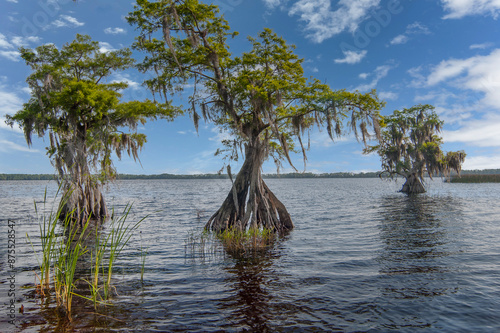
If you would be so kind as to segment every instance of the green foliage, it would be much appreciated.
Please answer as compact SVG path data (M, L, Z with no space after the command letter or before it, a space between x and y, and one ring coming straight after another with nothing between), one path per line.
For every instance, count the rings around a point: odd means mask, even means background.
M379 145L370 146L363 152L368 153L376 152L381 156L383 173L391 177L398 175L407 178L411 175L416 175L421 181L426 173L431 177L436 174L447 175L452 169L459 173L466 154L462 151L444 153L441 149L442 139L438 134L442 130L443 122L439 118L431 105L417 105L407 109L395 110L393 114L384 118L384 127Z
M131 68L134 63L130 50L125 49L103 53L99 49L98 42L92 41L89 36L77 35L75 40L59 49L53 44L41 45L35 49L20 48L21 56L32 69L32 74L28 76L27 81L31 90L31 98L15 115L7 115L7 123L11 126L17 124L23 129L28 145L32 145L32 135L42 137L48 134L50 141L47 152L61 180L66 180L65 190L74 189L77 196L84 192L89 193L87 186L95 188L98 182L102 184L114 178L116 174L111 158L114 151L120 158L123 150L136 159L147 138L142 134L136 132L138 123L144 124L147 119L165 118L171 120L179 111L168 103L159 103L148 100L141 102L137 101L125 102L120 101L121 95L120 91L127 87L127 82L107 82L111 74ZM72 208L77 206L70 197ZM88 202L93 201L94 197L90 191L92 198L88 198ZM129 128L132 132L124 132L124 128ZM99 175L98 179L92 178L94 174ZM77 190L86 187L86 191Z
M294 53L294 47L269 29L265 29L255 38L249 38L251 49L237 57L229 53L228 38L238 35L231 31L226 21L219 14L216 6L203 4L197 0L181 0L157 1L139 0L128 18L129 23L135 25L139 34L133 47L145 53L145 57L138 66L142 71L156 73L155 77L144 82L154 93L163 94L166 99L168 93L174 94L189 87L193 87L189 100L189 110L197 129L200 119L213 122L231 134L234 139L224 141L225 149L216 153L223 154L230 160L237 160L243 147L252 147L264 151L262 159L272 157L279 167L284 159L292 165L289 152L302 152L305 160L308 146L304 144L302 136L315 125L326 128L332 139L344 133L346 128L351 129L364 143L370 137L368 126L374 126L374 132L378 133L379 110L385 105L377 97L374 91L364 94L358 92L334 91L316 79L308 79L303 75L302 60Z
M103 180L114 177L114 170L111 165L111 153L115 150L118 154L125 149L132 157L137 158L137 152L146 142L144 135L135 133L123 133L120 128L127 127L135 130L138 123L144 123L146 119L159 117L170 119L175 115L175 111L170 105L147 101L120 102L121 90L128 86L123 82L103 83L112 73L130 68L134 64L130 50L126 49L104 53L100 52L98 42L91 40L89 36L77 35L75 40L59 49L53 44L41 45L34 50L21 47L21 56L34 72L26 79L33 93L29 102L24 104L23 109L12 116L7 115L7 123L12 126L17 122L24 131L27 142L31 146L33 134L43 137L47 132L50 137L50 144L47 151L58 171L61 178L66 174L73 175L72 169L77 167L89 172L89 166L96 167L98 162L102 170Z
M51 210L49 216L38 217L38 209L35 203L36 216L39 220L40 243L37 249L31 241L31 237L27 235L39 264L40 275L36 274L40 283L36 285L37 291L42 298L54 296L58 307L67 319L72 320L72 312L73 296L92 301L96 310L98 305L108 305L111 295L114 266L131 238L145 218L133 223L126 222L131 208L131 204L125 207L121 216L113 219L106 232L97 226L94 231L90 231L89 220L82 226L73 223L68 216L60 221L61 207L55 213ZM77 289L77 282L80 280L87 282L90 289L90 297L83 296L81 289ZM142 282L146 255L141 248L141 280ZM88 263L89 255L91 268L82 270L76 267L83 262ZM46 204L46 194L43 201L44 209Z
M236 228L231 228L217 234L217 237L222 244L226 252L233 254L238 254L250 252L261 251L269 248L274 242L276 235L272 230L266 229L259 229L251 228L248 230L243 231Z

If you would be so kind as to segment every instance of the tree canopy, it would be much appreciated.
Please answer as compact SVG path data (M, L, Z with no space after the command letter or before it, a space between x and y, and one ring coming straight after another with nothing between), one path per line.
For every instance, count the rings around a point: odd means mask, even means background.
M395 110L392 115L383 118L384 126L379 144L366 148L365 153L377 152L380 156L382 163L382 174L389 177L402 176L407 180L401 191L405 193L418 193L425 192L422 182L426 173L431 179L433 175L447 175L453 170L460 174L462 164L466 155L463 151L450 152L444 153L441 148L443 141L438 134L441 130L444 122L437 116L432 105L417 105L410 108L401 110Z
M379 111L384 104L377 97L374 91L364 94L342 90L335 91L317 79L309 79L304 76L302 61L294 52L294 47L269 29L265 29L255 38L249 38L251 49L236 57L230 53L228 39L237 36L219 13L216 6L202 3L197 0L166 0L158 1L138 0L133 12L127 17L129 22L137 27L139 35L133 47L144 52L145 57L138 67L144 72L154 73L153 78L144 82L152 91L168 100L168 94L191 89L188 108L196 127L201 118L212 122L232 134L232 139L224 141L226 149L217 152L224 153L229 160L238 160L240 153L244 151L244 162L234 182L233 187L221 209L209 221L206 227L218 231L233 227L245 228L249 225L276 229L288 229L294 227L284 206L272 193L262 180L261 173L262 162L271 157L279 167L284 160L293 166L289 152L302 152L305 160L308 143L304 143L303 136L314 126L326 128L332 139L343 134L347 128L353 131L357 138L365 142L370 137L369 128L373 127L372 134L378 134L378 123Z
M124 82L109 81L113 73L127 69L134 65L130 50L126 49L108 52L100 52L98 42L92 41L89 36L77 35L75 40L59 49L53 44L42 45L34 49L20 48L21 56L32 69L32 74L28 76L27 81L31 90L31 98L17 114L7 116L7 122L11 127L16 123L23 129L28 146L32 144L32 135L49 136L48 154L68 195L66 213L75 210L77 220L83 220L89 217L102 218L106 215L106 208L99 187L116 176L116 172L112 162L112 152L120 158L123 152L137 160L139 151L147 141L145 135L137 132L138 123L144 124L148 118L159 118L172 119L178 111L168 103L158 103L151 100L123 102L121 91L129 86Z

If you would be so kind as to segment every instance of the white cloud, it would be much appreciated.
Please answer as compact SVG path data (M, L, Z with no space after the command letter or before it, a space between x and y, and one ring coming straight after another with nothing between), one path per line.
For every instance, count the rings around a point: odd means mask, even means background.
M47 27L52 26L58 28L68 27L73 28L82 26L86 23L80 22L75 18L71 16L67 15L60 15L58 20L55 21L50 25Z
M355 64L361 62L362 59L366 56L367 52L368 51L364 50L359 52L351 51L343 51L343 53L345 57L340 59L334 59L335 63L342 64L342 63L351 64Z
M410 36L413 35L426 34L430 34L430 32L428 28L420 23L421 22L415 22L409 25L408 25L406 29L404 34L401 34L393 38L390 43L392 45L404 44L408 42L410 40Z
M485 49L493 46L494 44L490 42L486 42L488 43L476 44L470 45L470 47L468 47L472 50L473 49Z
M14 51L0 50L0 57L2 57L12 61L16 61L16 62L20 60L20 54L18 51Z
M378 94L381 99L388 100L397 100L399 96L397 93L389 91L384 91L386 92L381 92Z
M393 38L390 43L392 45L404 44L409 40L408 36L402 34Z
M493 106L500 110L500 94L498 94L500 87L500 48L492 51L489 55L483 56L476 56L466 59L452 59L443 61L433 69L432 73L427 77L427 86L433 86L439 83L451 80L450 84L461 89L468 89L484 93L484 97L483 102L488 105Z
M113 28L109 27L104 30L104 32L107 34L112 34L114 35L119 34L124 34L127 32L123 29L118 27Z
M18 3L18 0L5 0L8 2L14 3Z
M27 146L20 145L10 141L6 140L0 139L0 152L9 153L7 152L17 151L34 153L38 153L40 151L36 149L31 149Z
M463 127L454 131L442 131L442 135L445 142L459 142L474 146L487 147L500 147L500 116L496 115L490 115L485 118L477 120L468 120Z
M114 48L110 43L106 42L99 42L100 49L98 50L102 53L105 53L113 51L114 51L118 50Z
M16 94L11 92L5 91L3 86L0 86L0 117L6 116L4 115L6 114L12 114L18 111L22 106L23 102Z
M428 28L420 23L421 22L415 22L407 26L407 28L406 33L411 35L412 34L430 34L430 32Z
M10 43L6 36L0 33L0 57L2 57L12 61L16 61L16 62L20 60L20 53L16 49L21 46L25 46L32 42L37 42L41 39L35 36L27 37L16 36L12 37Z
M221 128L213 127L210 131L215 134L215 135L209 138L208 140L210 141L221 142L224 140L234 140L235 138L232 134L226 131Z
M16 125L12 128L5 123L5 115L8 114L13 115L22 108L23 100L18 96L14 93L6 90L4 85L0 83L0 129L7 129L14 132L23 133ZM4 81L4 78L1 79Z
M34 36L20 37L22 36L16 36L12 38L11 43L16 47L27 46L31 43L37 43L40 41L40 37Z
M0 33L0 57L2 57L12 61L19 61L20 59L18 50L14 50L14 46L8 41L6 36Z
M290 8L289 15L299 15L301 21L307 22L305 29L308 33L307 37L311 38L315 42L319 43L340 33L347 30L353 32L357 29L360 23L369 16L369 11L379 5L380 0L342 0L338 1L336 9L332 9L332 5L330 0L299 0ZM273 3L277 1L270 1Z
M475 170L492 169L496 169L500 168L500 156L496 155L497 156L480 156L466 157L466 158L462 167L465 170Z
M500 0L440 0L445 10L449 13L443 17L446 19L457 19L462 18L468 15L491 15L495 18L497 18L500 11Z
M129 74L121 73L115 73L113 77L114 80L111 82L114 83L124 82L128 84L128 88L135 90L141 89L141 84L131 79Z
M375 76L374 77L372 81L366 84L361 85L356 88L356 90L358 90L362 92L364 91L368 91L375 88L379 81L383 78L387 76L389 72L393 67L394 66L388 65L381 65L383 66L378 66L371 75Z
M6 36L0 33L0 48L6 49L13 48L13 45L7 40Z
M277 7L285 1L282 0L263 0L266 7L270 9L273 9Z

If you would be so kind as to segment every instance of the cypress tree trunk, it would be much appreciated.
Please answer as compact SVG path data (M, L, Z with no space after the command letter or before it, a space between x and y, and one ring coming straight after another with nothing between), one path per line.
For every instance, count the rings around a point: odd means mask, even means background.
M420 177L419 177L414 173L406 177L406 181L400 191L401 192L408 194L412 194L425 193L426 191L421 181Z
M262 179L261 171L261 167L265 157L266 147L257 139L246 145L245 150L245 160L233 183L232 188L219 210L210 218L205 227L205 229L219 233L232 228L236 228L242 231L248 228L266 228L278 232L283 232L294 228L291 218L283 203L277 199L273 192L268 187Z
M96 223L104 221L109 217L107 208L105 202L104 197L101 192L102 186L90 179L86 179L85 181L74 184L64 184L65 191L61 200L60 207L61 211L60 218L64 219L67 217L83 226L87 221L89 219Z

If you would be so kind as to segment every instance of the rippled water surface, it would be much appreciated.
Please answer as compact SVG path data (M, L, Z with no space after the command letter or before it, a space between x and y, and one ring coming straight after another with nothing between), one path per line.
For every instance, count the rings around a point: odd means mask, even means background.
M499 332L500 325L500 184L450 184L437 180L429 182L427 194L411 197L396 192L403 184L375 179L273 179L266 182L291 212L296 229L260 255L229 256L214 243L204 245L188 241L195 234L199 234L210 215L218 209L230 187L230 180L141 180L121 181L109 188L107 194L108 205L119 212L129 203L134 203L128 220L133 222L148 215L119 261L114 281L118 294L103 315L96 316L85 307L76 306L75 317L68 329L81 330L167 332L184 331L207 332L213 331L300 332L332 331L349 332ZM26 232L37 242L38 223L33 217L35 200L41 208L45 189L51 199L57 190L55 183L39 181L2 181L0 185L0 268L2 275L0 301L0 332L13 329L6 321L9 301L6 278L10 272L7 262L7 219L16 219L16 307L24 306L24 314L16 313L18 332L52 331L59 327L54 313L32 296L34 292L20 287L33 284L37 263L30 244L26 243ZM148 250L143 284L140 280L140 245Z

